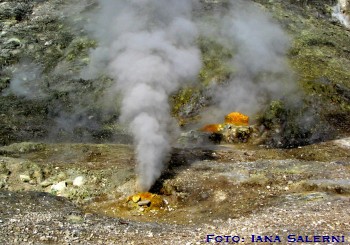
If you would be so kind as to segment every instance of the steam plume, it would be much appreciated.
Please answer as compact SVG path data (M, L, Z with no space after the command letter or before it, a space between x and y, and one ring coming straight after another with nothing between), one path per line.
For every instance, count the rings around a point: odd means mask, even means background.
M130 125L130 129L134 136L138 166L138 186L141 191L149 190L155 181L160 175L163 164L169 152L172 127L172 121L169 111L168 96L179 88L181 84L187 80L192 79L197 75L201 65L199 50L195 47L194 42L197 35L197 28L191 20L191 12L192 6L191 1L185 0L103 0L99 1L100 7L97 13L97 22L91 27L99 41L99 47L92 51L90 67L82 74L86 77L94 76L105 69L115 79L115 89L122 94L121 120Z
M230 10L223 15L215 19L219 28L213 29L209 29L202 22L201 29L203 33L219 42L225 47L232 50L234 54L232 59L227 61L229 66L234 68L233 74L225 86L220 86L214 96L215 103L214 116L220 121L224 115L231 111L240 111L251 116L258 112L270 101L274 99L278 99L283 95L289 94L289 97L296 89L296 85L293 79L292 73L286 61L286 56L289 46L289 38L278 24L274 22L270 16L259 7L248 1L231 1Z

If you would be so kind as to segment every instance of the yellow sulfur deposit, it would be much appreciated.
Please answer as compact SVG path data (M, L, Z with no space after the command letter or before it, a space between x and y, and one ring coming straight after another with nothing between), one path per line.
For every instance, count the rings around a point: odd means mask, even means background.
M139 201L148 200L153 199L151 198L155 195L149 192L141 192L143 193L138 193L129 197L128 196L128 201L131 200L136 203Z
M141 192L143 193L138 193L134 195L128 197L127 201L130 202L134 203L135 206L147 206L151 208L159 208L163 206L164 205L163 200L159 195L150 193L151 192Z
M241 113L237 112L232 112L225 116L225 123L228 124L232 124L236 126L248 126L249 121L249 117Z
M249 122L249 117L241 113L237 112L231 112L225 116L225 120L224 124L211 124L205 125L202 129L201 127L201 131L205 132L214 133L218 133L224 130L225 125L230 124L236 126L248 126Z
M140 195L137 194L133 196L132 195L131 200L135 203L136 203L140 201L141 199Z
M223 128L223 125L221 124L207 124L209 125L205 125L202 129L201 127L201 131L205 132L216 133L220 132Z

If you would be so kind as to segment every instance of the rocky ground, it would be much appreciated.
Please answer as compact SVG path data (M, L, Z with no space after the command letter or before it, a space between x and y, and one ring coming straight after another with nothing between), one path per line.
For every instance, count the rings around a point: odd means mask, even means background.
M281 240L286 241L288 234L345 236L346 242L350 239L348 231L350 227L348 209L350 205L350 157L349 152L350 138L337 140L288 150L274 149L267 149L261 146L242 145L228 145L200 147L196 146L174 149L170 164L152 191L160 196L163 202L161 207L146 209L137 205L128 205L128 197L134 193L135 176L133 172L134 162L131 147L126 145L54 144L20 143L1 148L1 174L2 178L1 205L1 239L4 244L150 244L162 242L166 244L204 244L208 234L227 235L237 235L247 244L251 244L252 235L280 236Z
M90 80L81 79L77 74L88 62L89 49L96 47L96 41L91 39L82 27L89 11L95 7L95 1L86 1L77 8L72 8L71 1L52 0L44 1L12 1L0 1L0 240L1 244L200 244L219 241L222 236L233 236L246 244L270 244L268 238L287 245L289 234L301 235L296 244L307 244L307 236L316 244L335 244L320 236L334 236L345 244L350 244L350 219L348 211L350 204L350 72L349 30L331 16L337 1L258 0L254 1L271 14L293 39L288 55L289 62L303 91L302 102L286 109L282 101L272 101L255 121L260 125L254 126L257 140L233 144L207 144L198 137L196 131L186 132L173 149L168 165L151 191L160 202L156 205L135 198L135 158L129 134L117 121L120 102L117 97L104 96L112 84L108 76ZM221 61L232 55L210 40L200 39L199 44L202 52L204 65L198 79L202 86L186 88L173 95L170 100L173 115L185 129L195 122L201 109L210 103L207 84L214 80L222 81L231 75ZM197 16L215 11L226 1L201 1L204 7L198 11ZM313 115L314 121L310 123L299 120L303 114Z

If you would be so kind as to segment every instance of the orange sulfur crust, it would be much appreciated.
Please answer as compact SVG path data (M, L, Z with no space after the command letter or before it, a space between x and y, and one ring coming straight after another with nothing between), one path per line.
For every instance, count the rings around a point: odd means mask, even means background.
M137 200L135 199L144 200L151 200L154 195L155 194L153 194L149 192L141 192L143 193L138 193L134 195L128 197L128 201L130 200L134 200L132 199Z
M238 126L248 126L249 122L249 117L241 113L237 112L232 112L225 116L225 123L230 124L232 124Z
M205 125L202 129L201 127L201 131L205 132L216 133L220 132L223 128L222 124L207 124L209 125Z

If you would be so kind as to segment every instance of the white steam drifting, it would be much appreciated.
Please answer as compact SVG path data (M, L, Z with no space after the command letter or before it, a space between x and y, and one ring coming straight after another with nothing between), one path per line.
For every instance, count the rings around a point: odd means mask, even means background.
M248 1L232 1L230 8L225 14L214 18L217 28L208 28L208 24L204 22L200 24L202 33L210 38L214 39L228 49L233 50L234 56L228 61L228 66L233 69L233 73L230 78L224 86L218 86L214 96L214 100L215 104L211 111L206 113L205 119L211 116L212 123L221 121L224 115L232 111L239 111L250 116L254 115L267 105L272 99L279 99L284 95L292 96L297 89L291 70L287 62L286 54L289 48L289 38L279 25L265 12L256 5Z
M42 74L42 68L39 64L34 64L24 60L16 65L12 67L13 71L13 75L10 84L9 88L2 93L5 95L12 93L17 96L24 97L30 99L34 99L43 98L46 94L42 90L39 85L37 81L41 78Z
M90 77L106 69L116 82L115 89L122 94L121 120L129 125L135 141L138 166L138 188L142 191L149 190L161 173L162 168L170 150L171 133L173 129L168 100L169 95L180 87L182 83L195 78L201 66L200 53L194 43L198 33L195 25L191 20L192 3L187 0L101 0L98 12L96 25L91 27L95 32L95 36L99 41L99 47L91 52L91 64L83 74L86 77Z

